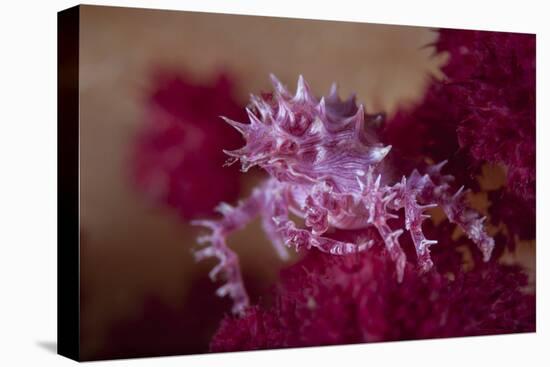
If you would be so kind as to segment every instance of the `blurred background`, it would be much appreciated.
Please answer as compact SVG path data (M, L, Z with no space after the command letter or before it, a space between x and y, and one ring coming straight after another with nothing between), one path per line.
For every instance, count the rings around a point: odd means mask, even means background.
M369 113L382 112L393 113L398 106L406 107L421 98L430 74L439 77L438 68L445 58L433 56L433 49L425 46L436 40L436 33L427 28L198 13L87 6L81 6L80 61L81 203L81 355L83 359L149 356L207 352L210 338L224 314L230 310L230 301L214 296L215 285L206 276L215 262L195 263L192 254L199 229L187 225L189 219L208 215L218 200L233 202L246 195L261 176L260 171L242 175L234 168L223 168L221 149L239 147L239 138L216 117L220 114L240 117L250 94L271 91L268 73L273 73L293 90L299 73L303 75L317 94L326 94L333 80L341 86L340 95L345 98L353 91ZM248 229L232 237L230 243L240 257L246 284L254 300L258 301L275 280L282 263L264 237L256 220ZM200 178L198 188L178 187L195 173ZM174 151L182 142L189 150ZM505 180L497 171L493 176Z

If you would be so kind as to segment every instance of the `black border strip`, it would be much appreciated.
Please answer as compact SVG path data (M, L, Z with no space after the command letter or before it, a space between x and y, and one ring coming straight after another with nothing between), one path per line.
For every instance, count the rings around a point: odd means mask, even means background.
M57 313L57 353L75 360L80 360L79 313L79 184L79 37L80 7L77 6L58 12L57 22L58 32L57 36L58 46L58 84L57 99L58 117L58 177L58 248Z

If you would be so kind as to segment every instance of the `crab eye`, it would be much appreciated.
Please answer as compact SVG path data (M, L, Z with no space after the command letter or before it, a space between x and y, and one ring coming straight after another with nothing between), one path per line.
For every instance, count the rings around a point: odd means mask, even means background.
M290 154L294 154L298 151L298 147L297 143L291 140L285 140L280 144L278 149L280 153L290 155Z

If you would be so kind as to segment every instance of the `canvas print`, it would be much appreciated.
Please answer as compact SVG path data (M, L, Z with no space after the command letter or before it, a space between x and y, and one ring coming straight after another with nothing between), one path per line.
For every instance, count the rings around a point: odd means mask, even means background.
M59 252L71 246L79 248L78 359L87 360L255 350L535 332L535 214L536 194L535 117L536 37L528 34L188 12L88 6L78 8L78 120L73 122L79 127L79 222L77 242L60 244Z

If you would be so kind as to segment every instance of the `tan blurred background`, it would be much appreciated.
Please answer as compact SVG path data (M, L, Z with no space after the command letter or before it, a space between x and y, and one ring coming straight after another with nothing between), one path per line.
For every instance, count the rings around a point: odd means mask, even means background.
M160 68L185 73L198 82L212 80L219 71L225 71L235 78L239 103L246 104L249 93L270 90L268 74L273 73L292 88L299 74L303 74L317 94L326 93L331 83L336 80L341 86L341 96L354 91L370 112L393 111L397 105L410 103L421 96L429 73L435 73L442 59L431 57L432 49L420 47L434 41L436 33L424 28L182 12L87 6L81 6L80 89L81 127L81 208L82 246L81 250L82 302L81 330L83 358L100 358L145 353L199 352L206 350L206 341L228 305L215 298L205 277L212 263L195 264L191 253L197 231L187 226L169 209L151 207L145 199L129 182L128 159L135 132L144 118L144 106L152 72ZM250 229L232 239L235 250L240 254L245 274L253 274L256 283L267 286L273 281L281 265L254 222ZM209 320L199 320L200 333L186 320L196 309L217 302L219 312ZM188 307L189 297L198 297L196 306ZM159 349L146 349L158 341Z

